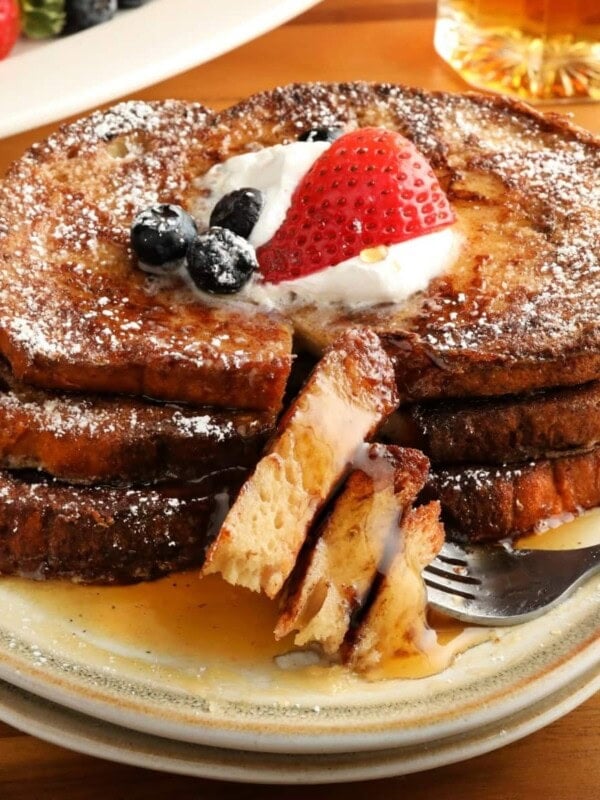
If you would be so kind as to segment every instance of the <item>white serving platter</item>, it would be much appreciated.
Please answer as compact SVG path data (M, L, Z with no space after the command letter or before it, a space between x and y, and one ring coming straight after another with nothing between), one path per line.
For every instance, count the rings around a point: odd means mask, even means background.
M71 36L41 41L20 41L10 55L0 63L0 139L83 111L135 91L214 58L278 26L316 4L315 0L221 0L217 3L206 0L152 0L138 9L120 12L111 21Z

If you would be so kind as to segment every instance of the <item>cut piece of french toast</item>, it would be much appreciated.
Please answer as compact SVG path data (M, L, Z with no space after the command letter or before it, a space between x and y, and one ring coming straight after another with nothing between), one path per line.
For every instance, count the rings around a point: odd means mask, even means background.
M161 403L151 403L126 397L112 397L44 391L23 384L15 379L5 365L0 362L0 466L12 469L34 468L72 483L134 483L173 479L186 480L199 479L214 471L235 467L250 468L256 463L267 439L274 431L276 419L272 412L230 411Z
M84 583L121 584L154 579L171 572L202 564L207 543L214 534L228 506L230 492L237 488L240 475L223 476L217 484L177 484L138 488L96 486L90 487L72 486L35 475L26 480L24 475L0 471L0 575L17 575L36 579L65 578Z
M401 521L425 483L429 469L428 459L419 451L371 443L355 458L352 471L348 477L327 518L320 527L306 557L300 559L299 568L292 577L290 589L275 630L276 637L281 638L296 630L295 644L299 646L317 643L326 654L333 655L339 651L348 631L352 616L362 607L388 548L396 549Z
M369 607L353 632L351 641L346 648L345 659L355 670L371 675L381 665L389 662L394 658L426 652L431 645L431 634L426 621L427 593L421 574L424 567L432 561L442 547L444 540L444 530L439 518L440 510L439 502L433 502L408 511L402 522L395 552L391 553L387 564L382 571L373 592Z
M294 85L259 94L216 116L211 139L219 161L246 150L294 140L309 128L379 126L395 129L415 143L430 163L458 218L454 229L463 240L452 270L434 279L424 292L415 294L406 302L345 311L321 305L295 309L292 314L296 333L318 352L349 326L364 325L376 331L395 360L400 393L406 398L418 399L450 396L497 395L551 386L578 384L600 376L600 327L597 322L600 299L600 146L597 139L557 115L543 114L507 98L478 95L435 93L386 84L345 83Z
M360 445L373 434L383 419L393 411L397 404L393 366L382 348L377 336L369 330L348 330L325 354L280 422L279 430L254 472L242 488L206 558L204 574L221 573L226 581L275 597L291 572L309 529L317 513L348 469Z
M582 510L600 505L600 447L591 451L517 465L499 466L468 466L438 469L432 473L423 493L424 498L438 498L441 504L444 519L450 531L463 535L472 541L504 539L542 528L547 524L557 524Z
M435 464L492 464L515 463L567 454L573 450L591 450L600 443L600 382L592 382L584 385L521 395L496 398L446 401L406 407L393 414L382 433L386 441L422 449Z
M137 212L157 202L190 205L196 193L193 180L212 163L205 132L212 124L212 114L200 105L174 101L147 103L139 101L121 104L64 127L14 162L0 186L0 348L18 379L46 388L122 393L226 407L279 410L291 361L291 328L280 316L238 303L223 304L203 302L180 277L151 277L141 270L130 248L130 227Z

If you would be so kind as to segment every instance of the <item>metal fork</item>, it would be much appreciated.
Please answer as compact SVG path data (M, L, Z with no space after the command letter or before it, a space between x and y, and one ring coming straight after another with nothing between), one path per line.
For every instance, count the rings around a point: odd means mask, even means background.
M534 618L560 602L585 580L600 569L600 545L572 550L514 550L499 546L461 546L447 541L434 561L423 570L430 605L448 615L472 624L496 626L518 624Z

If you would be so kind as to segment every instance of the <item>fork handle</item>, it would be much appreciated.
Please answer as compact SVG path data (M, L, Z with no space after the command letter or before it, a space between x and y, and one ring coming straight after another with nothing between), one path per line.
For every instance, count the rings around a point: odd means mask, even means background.
M560 563L561 570L563 577L567 577L565 573L570 569L575 577L587 577L600 569L600 544L582 548L562 550L516 550L512 552L517 555L529 556L537 561L545 557L549 566L556 566L557 562Z
M585 570L585 575L594 574L600 567L600 544L584 548L580 551L583 558L583 567Z

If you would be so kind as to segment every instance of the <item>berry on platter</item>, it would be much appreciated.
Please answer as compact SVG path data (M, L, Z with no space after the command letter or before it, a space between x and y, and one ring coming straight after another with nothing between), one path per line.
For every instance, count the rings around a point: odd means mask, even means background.
M188 272L193 282L199 289L212 294L233 294L239 291L248 281L258 266L254 249L246 240L226 228L212 227L195 239L188 252Z
M162 273L172 271L180 266L181 260L185 258L189 247L197 236L197 227L192 217L181 207L169 204L160 204L144 210L137 215L131 228L131 245L140 262L140 268L150 273Z
M64 29L66 18L65 0L20 0L22 34L31 39L45 39L60 34Z
M113 19L117 9L131 9L138 8L148 0L10 0L14 4L20 8L21 18L21 34L31 39L45 39L64 34L71 34ZM0 0L0 5L8 0Z
M296 188L284 221L271 239L256 251L262 277L268 282L277 283L310 274L359 255L363 250L383 245L391 245L421 236L450 225L455 221L455 216L428 162L410 141L393 131L375 127L359 129L340 136L315 162Z
M20 33L20 17L18 0L0 0L0 60L4 58L10 53Z
M117 0L66 0L66 26L65 31L71 33L86 29L109 20L114 16L117 10Z

